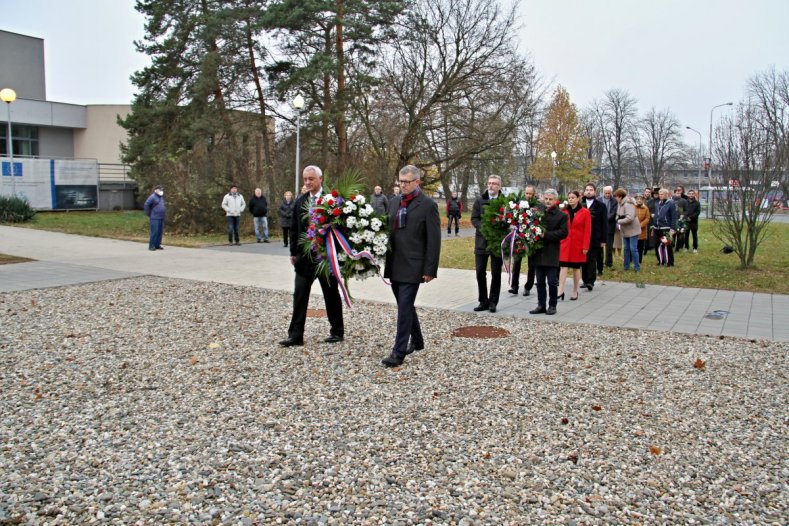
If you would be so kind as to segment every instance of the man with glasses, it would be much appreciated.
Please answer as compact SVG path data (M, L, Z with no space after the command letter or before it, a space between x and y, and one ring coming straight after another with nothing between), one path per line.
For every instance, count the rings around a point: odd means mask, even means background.
M499 255L493 254L488 250L487 243L481 231L481 222L485 207L493 200L498 198L502 184L501 178L497 175L490 175L487 182L487 191L475 200L471 216L471 221L476 230L474 251L479 305L472 310L477 312L489 310L492 314L496 312L499 299L501 284L501 270L504 262ZM489 258L490 260L491 276L490 293L488 294L486 271Z
M397 303L397 324L395 341L390 355L381 361L386 367L401 366L407 354L424 349L424 339L414 305L420 284L432 281L437 275L441 243L441 226L437 204L420 191L421 171L413 165L408 165L399 170L400 199L390 199L388 209L391 249L386 258L384 277L391 280L391 287Z

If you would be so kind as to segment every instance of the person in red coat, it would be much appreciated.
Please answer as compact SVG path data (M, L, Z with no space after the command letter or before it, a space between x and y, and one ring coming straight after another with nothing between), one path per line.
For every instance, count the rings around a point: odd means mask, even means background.
M568 193L567 199L568 205L562 210L568 215L569 235L561 241L560 254L559 298L564 300L564 291L569 267L573 269L573 293L570 300L577 300L578 296L579 284L581 280L581 269L585 263L590 244L592 223L591 215L587 209L581 205L581 195L579 191L574 190Z

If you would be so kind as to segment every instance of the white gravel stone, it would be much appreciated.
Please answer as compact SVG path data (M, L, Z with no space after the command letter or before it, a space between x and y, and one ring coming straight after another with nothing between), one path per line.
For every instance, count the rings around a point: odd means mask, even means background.
M785 524L787 516L788 344L604 328L419 309L427 349L411 354L403 367L388 371L379 364L392 345L395 314L393 306L357 302L346 314L346 341L324 345L329 323L323 318L308 318L305 347L280 348L276 342L286 336L291 298L290 294L224 285L147 277L0 295L0 522L12 524L475 524ZM488 340L452 338L453 329L472 324L495 324L511 331L510 338ZM707 362L703 370L692 367L697 357ZM310 307L324 307L317 296Z

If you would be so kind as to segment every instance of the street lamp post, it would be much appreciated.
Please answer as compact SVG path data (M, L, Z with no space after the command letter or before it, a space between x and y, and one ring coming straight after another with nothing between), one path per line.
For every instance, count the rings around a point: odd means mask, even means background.
M699 193L699 201L701 197L700 191L701 189L701 176L703 160L702 145L702 134L697 130L689 126L686 126L686 129L690 130L698 134L699 138L699 155L702 156L702 163L699 164L698 171L698 186L697 190Z
M552 160L552 182L551 180L552 187L558 191L557 186L557 182L555 172L557 154L554 150L550 154L550 156Z
M6 88L1 90L0 91L0 99L7 104L7 126L6 149L10 159L10 172L12 183L12 195L16 196L15 185L13 149L11 119L10 107L12 102L16 101L16 92L12 89Z
M295 190L294 195L297 196L301 193L299 192L300 158L300 113L304 106L305 102L302 96L299 94L294 99L292 103L297 112L297 126L296 149L295 179Z

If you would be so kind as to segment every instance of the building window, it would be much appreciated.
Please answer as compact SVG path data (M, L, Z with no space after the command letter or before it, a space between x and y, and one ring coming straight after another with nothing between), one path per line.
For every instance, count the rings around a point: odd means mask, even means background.
M12 132L13 152L14 156L38 157L39 153L38 128L32 126L12 125ZM0 124L0 155L8 156L7 141L7 123Z

